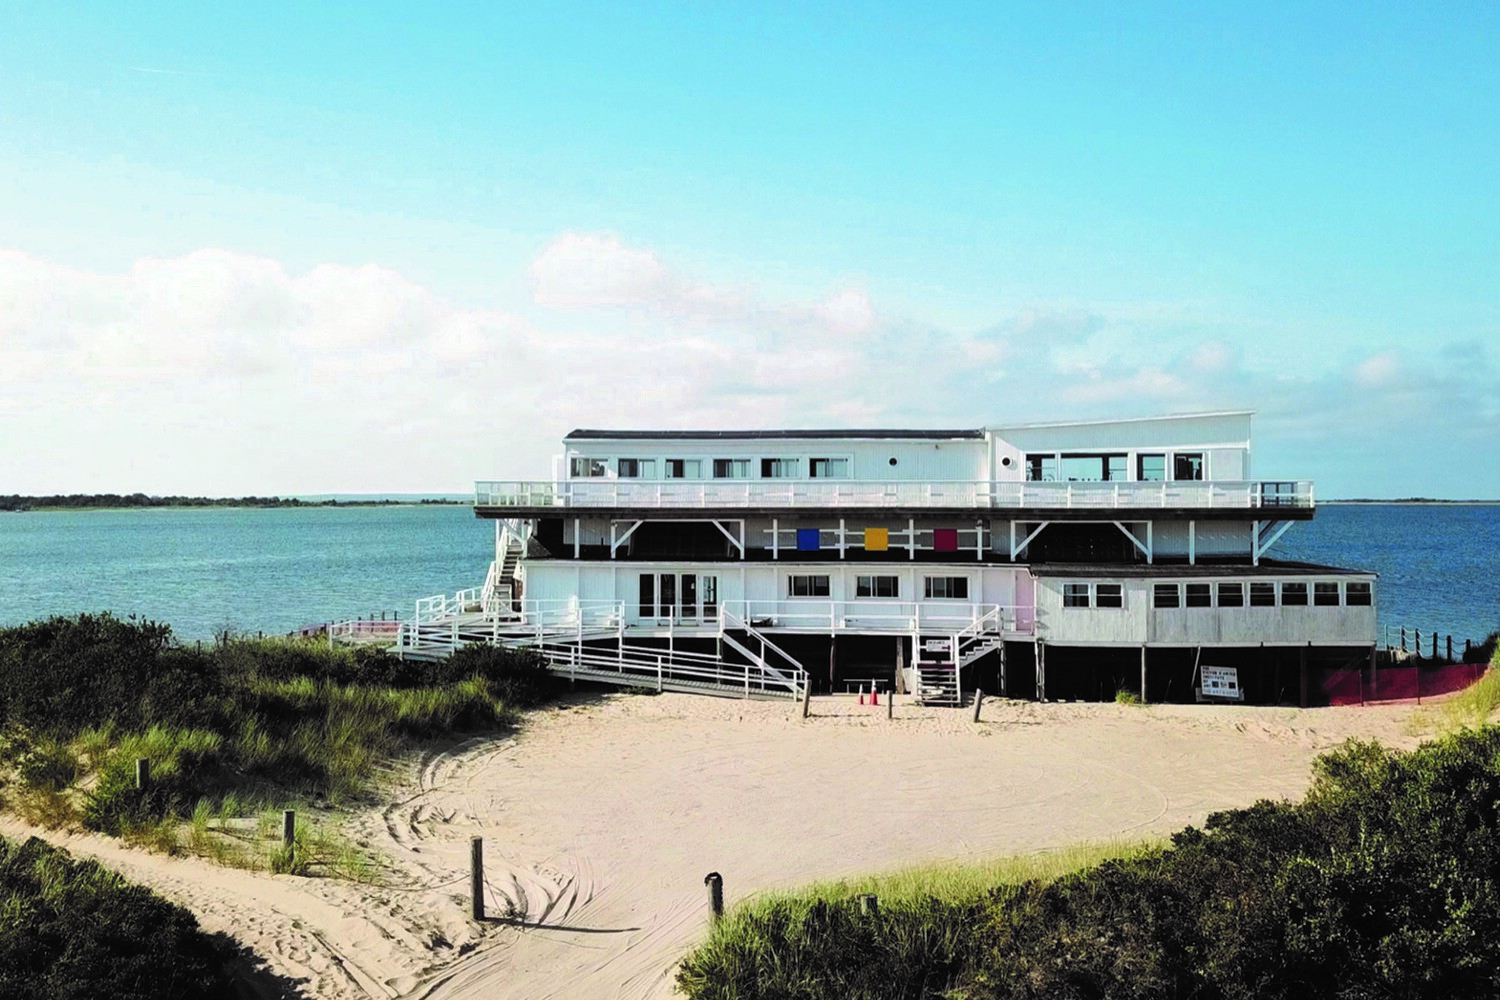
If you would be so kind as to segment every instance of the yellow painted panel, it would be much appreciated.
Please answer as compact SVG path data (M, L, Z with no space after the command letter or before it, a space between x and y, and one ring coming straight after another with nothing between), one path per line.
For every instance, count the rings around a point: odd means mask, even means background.
M866 551L887 551L889 541L887 528L869 528L864 530L864 547Z

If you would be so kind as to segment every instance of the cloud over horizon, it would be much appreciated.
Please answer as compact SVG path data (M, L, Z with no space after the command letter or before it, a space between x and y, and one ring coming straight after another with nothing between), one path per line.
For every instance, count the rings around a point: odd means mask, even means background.
M0 460L4 492L137 490L206 493L451 490L488 476L546 477L558 438L573 426L726 427L899 424L947 426L1249 407L1258 409L1258 473L1335 478L1349 492L1380 492L1394 470L1364 468L1341 456L1424 454L1500 432L1500 414L1486 393L1496 369L1483 344L1458 344L1417 364L1381 346L1313 372L1251 367L1253 331L1236 341L1233 320L1160 304L1030 303L977 331L957 331L880 310L878 294L850 283L800 301L777 301L751 285L722 286L613 234L567 231L540 248L527 269L532 299L506 311L451 302L388 267L323 263L297 274L273 259L213 247L170 258L142 258L120 274L71 269L15 250L0 251L0 415L9 429Z

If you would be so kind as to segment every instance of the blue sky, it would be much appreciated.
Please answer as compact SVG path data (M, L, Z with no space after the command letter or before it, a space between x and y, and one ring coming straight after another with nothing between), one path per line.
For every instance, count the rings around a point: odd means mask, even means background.
M1500 497L1500 195L1497 191L1500 9L1492 5L947 5L924 11L878 5L327 5L11 4L0 5L0 423L0 491L113 490L208 493L462 490L473 478L545 476L558 438L571 427L958 425L1255 407L1257 475L1317 478L1321 496Z

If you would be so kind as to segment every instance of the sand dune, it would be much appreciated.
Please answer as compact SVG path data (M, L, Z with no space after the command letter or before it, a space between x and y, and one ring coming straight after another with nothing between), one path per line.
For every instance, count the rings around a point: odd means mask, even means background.
M386 876L375 886L227 870L200 861L153 855L92 835L47 836L78 854L91 855L193 910L207 929L228 933L263 957L272 972L310 998L658 998L672 996L672 965L707 929L704 874L721 871L729 903L757 891L929 861L1039 851L1074 843L1173 831L1216 810L1303 792L1313 756L1354 734L1409 746L1407 706L1312 710L988 702L980 724L967 712L897 704L896 719L849 699L818 699L806 722L791 705L690 696L586 696L535 714L518 734L426 752L404 765L384 807L349 817L348 832L388 860ZM468 919L470 837L484 837L490 921L481 926ZM12 837L32 832L12 822L3 828Z

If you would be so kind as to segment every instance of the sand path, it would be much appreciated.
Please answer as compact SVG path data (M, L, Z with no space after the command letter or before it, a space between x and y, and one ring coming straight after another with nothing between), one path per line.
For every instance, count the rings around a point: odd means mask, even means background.
M1086 841L1169 832L1217 810L1304 791L1313 755L1354 734L1410 746L1405 706L1311 710L990 702L977 726L968 712L898 705L896 721L848 699L818 699L807 722L790 705L665 695L590 698L538 712L518 735L421 755L397 778L389 807L353 816L349 833L389 859L389 872L378 886L224 870L196 860L160 857L90 835L48 836L79 854L92 855L194 911L207 930L227 932L265 958L271 970L307 995L322 998L659 998L672 996L672 966L706 931L705 873L721 871L729 903L755 891L935 860L1030 852ZM479 927L467 919L469 842L484 837L490 914L499 918ZM11 837L28 832L13 823L0 828Z

